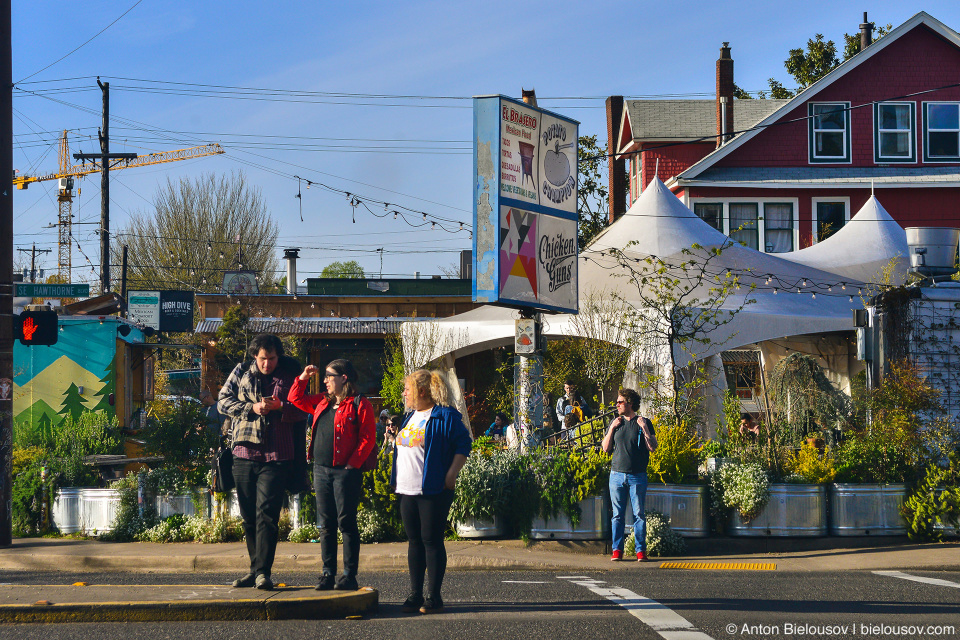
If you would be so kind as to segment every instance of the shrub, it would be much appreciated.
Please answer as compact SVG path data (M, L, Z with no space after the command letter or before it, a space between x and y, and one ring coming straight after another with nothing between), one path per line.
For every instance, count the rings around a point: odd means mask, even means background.
M44 533L43 510L44 497L50 498L52 487L43 477L43 463L44 451L36 446L26 448L14 447L11 461L12 481L11 497L12 503L12 528L15 536L26 536Z
M686 544L682 537L671 528L669 517L655 510L645 510L644 514L646 522L646 546L648 555L657 557L682 555L686 549ZM625 555L629 557L636 554L636 545L635 534L631 534L625 541Z
M404 539L403 527L399 512L399 497L394 493L391 483L393 456L389 450L381 450L378 455L378 467L371 472L363 474L363 496L360 503L363 509L377 515L383 526L379 530L386 536L382 540L393 540ZM304 516L301 521L309 519Z
M578 502L588 498L602 495L609 491L609 478L611 467L611 459L610 455L600 450L590 450L585 453L575 453L570 455L570 465L573 471L575 487L574 499Z
M754 463L748 464L731 464L722 466L718 471L720 483L722 487L722 503L727 507L736 509L744 521L748 522L756 517L762 510L770 498L768 475L761 465Z
M531 467L540 493L539 515L545 519L555 517L561 513L567 516L574 525L579 524L581 513L579 505L576 499L577 491L573 469L571 467L570 452L555 450L547 452L541 449L535 449L530 456Z
M288 538L290 542L298 543L313 542L317 542L320 536L320 529L314 524L307 523L291 531Z
M378 542L393 539L397 537L390 521L381 514L368 510L361 506L358 511L357 516L361 542L365 544Z
M910 439L901 433L902 438L893 432L888 439L881 438L874 432L863 431L846 433L844 441L836 450L836 472L835 481L843 483L901 483L913 480L917 475L915 467L910 464L906 450Z
M278 536L280 541L287 541L290 533L293 528L292 516L289 509L283 509L278 520Z
M947 468L932 464L927 468L924 479L901 507L901 513L908 524L908 536L912 539L942 541L944 536L943 527L950 526L960 529L960 454L954 453L950 456Z
M791 475L784 478L786 482L817 484L832 483L836 475L833 458L827 450L822 451L808 443L804 443L799 450L787 464L787 469Z
M652 480L662 483L681 483L685 478L696 477L697 469L702 453L702 444L698 435L688 430L686 426L669 421L658 421L655 430L658 443L657 449L649 455L648 474Z

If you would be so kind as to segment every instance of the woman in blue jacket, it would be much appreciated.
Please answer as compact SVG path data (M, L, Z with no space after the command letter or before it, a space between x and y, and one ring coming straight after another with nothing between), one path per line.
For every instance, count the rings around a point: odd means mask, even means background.
M436 613L444 608L440 594L447 561L444 540L447 518L453 498L456 479L470 452L472 441L459 412L449 405L449 389L438 371L417 370L405 379L404 402L412 412L407 415L395 441L393 483L400 498L400 511L408 542L408 561L412 591L401 609L406 612ZM424 598L424 573L427 577L427 592Z

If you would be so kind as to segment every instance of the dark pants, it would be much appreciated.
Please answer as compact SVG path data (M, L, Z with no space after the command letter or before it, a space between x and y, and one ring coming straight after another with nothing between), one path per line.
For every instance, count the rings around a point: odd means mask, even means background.
M427 496L421 495L400 495L401 516L405 532L408 538L408 563L413 594L423 595L424 579L425 571L428 579L427 596L439 599L447 562L444 541L447 519L454 495L452 490L444 489L441 493Z
M357 521L357 513L362 490L362 472L357 469L335 468L314 464L314 488L316 493L318 526L321 530L320 540L323 574L336 575L337 569L337 529L342 533L344 552L344 575L356 577L358 569L360 546L360 538Z
M278 523L285 495L289 472L289 462L258 462L234 457L233 471L248 553L250 560L250 573L270 576L279 536Z

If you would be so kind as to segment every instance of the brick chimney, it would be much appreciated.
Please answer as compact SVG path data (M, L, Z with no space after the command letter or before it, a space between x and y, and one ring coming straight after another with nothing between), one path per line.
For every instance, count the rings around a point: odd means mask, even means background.
M734 129L733 99L734 87L734 63L731 57L729 43L724 41L720 50L720 57L716 64L716 97L717 147L719 147L730 138Z
M607 131L608 179L609 223L613 223L627 211L627 189L626 167L624 158L618 159L614 157L619 143L619 130L623 114L624 102L623 96L609 96L606 101Z

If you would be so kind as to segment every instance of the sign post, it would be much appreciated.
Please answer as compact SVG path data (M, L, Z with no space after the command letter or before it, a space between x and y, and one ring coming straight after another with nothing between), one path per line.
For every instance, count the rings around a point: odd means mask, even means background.
M519 308L522 319L518 321L515 375L515 424L518 430L531 433L543 426L545 405L542 378L542 355L538 338L539 312L578 313L577 260L578 256L577 169L578 122L555 113L500 95L474 98L474 256L473 301ZM525 344L524 337L533 344Z

